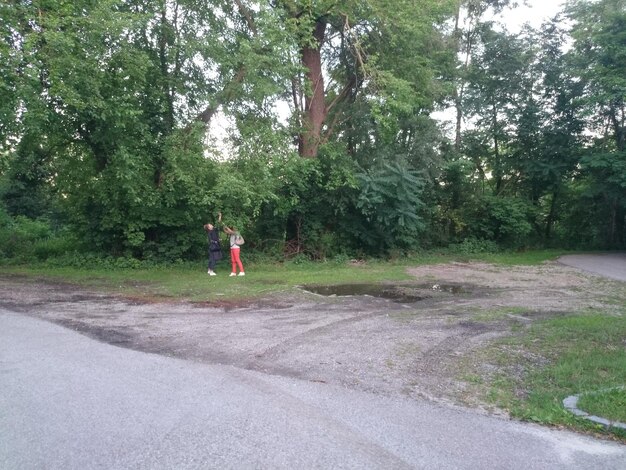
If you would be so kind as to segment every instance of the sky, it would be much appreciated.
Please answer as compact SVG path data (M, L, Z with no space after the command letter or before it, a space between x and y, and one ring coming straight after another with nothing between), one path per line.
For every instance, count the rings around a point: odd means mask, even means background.
M510 32L518 31L524 23L528 22L534 27L539 27L542 22L552 17L561 10L564 2L559 0L527 0L529 7L519 6L512 10L506 11L504 15L504 20Z

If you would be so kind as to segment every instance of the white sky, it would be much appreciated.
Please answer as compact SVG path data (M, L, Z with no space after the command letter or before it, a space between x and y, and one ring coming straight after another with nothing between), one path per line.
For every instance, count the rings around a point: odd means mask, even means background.
M562 8L564 1L560 0L527 0L528 7L521 5L514 9L503 12L504 21L511 32L518 31L524 23L528 22L534 27L539 27L543 21L548 20L559 12Z

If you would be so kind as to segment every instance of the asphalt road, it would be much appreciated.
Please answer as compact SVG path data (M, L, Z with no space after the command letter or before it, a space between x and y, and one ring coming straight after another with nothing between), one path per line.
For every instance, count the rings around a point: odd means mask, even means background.
M626 282L626 253L608 253L602 254L567 255L560 257L558 261L563 264L605 277Z
M54 324L0 309L0 466L3 470L54 469L296 469L392 469L413 468L436 469L626 469L626 446L571 433L479 414L473 411L365 393L323 384L261 374L228 366L207 365L124 349L101 343Z

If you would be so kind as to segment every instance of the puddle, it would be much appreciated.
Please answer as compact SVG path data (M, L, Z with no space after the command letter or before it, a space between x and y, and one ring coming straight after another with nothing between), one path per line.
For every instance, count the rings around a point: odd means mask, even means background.
M423 289L428 288L436 292L442 292L454 294L458 294L467 293L467 289L463 287L458 285L437 284L427 285L423 285L419 287Z
M350 284L328 285L308 285L300 286L303 290L325 296L368 296L387 299L400 303L408 303L417 302L428 298L433 297L433 293L444 293L457 294L466 292L461 286L455 285L428 284L409 286L396 286L376 284Z

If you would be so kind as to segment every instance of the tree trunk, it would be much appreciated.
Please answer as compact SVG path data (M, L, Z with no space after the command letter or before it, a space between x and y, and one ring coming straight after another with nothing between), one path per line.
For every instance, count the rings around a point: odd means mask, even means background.
M616 145L619 152L625 151L626 147L626 128L624 124L624 107L617 105L611 107L610 112L610 117L614 130ZM618 116L618 112L622 116L620 117ZM621 113L619 112L621 107Z
M453 92L453 97L455 105L456 114L455 137L455 143L454 147L457 152L460 152L461 142L461 129L463 114L462 104L463 92L463 84L458 82L460 82L459 77L456 77L456 81ZM459 25L461 9L461 0L459 0L456 7L455 15L454 40L454 50L457 57L458 57L460 50L460 39L461 33Z
M496 187L496 194L498 195L502 187L503 172L502 172L499 147L498 130L497 111L494 104L492 111L493 140L494 142L494 163L493 174L495 179Z
M316 21L315 29L313 34L315 41L314 47L304 46L301 51L301 60L306 70L306 74L311 90L306 93L304 114L303 121L303 129L301 134L299 150L300 156L307 158L313 158L317 157L321 136L322 129L327 113L325 102L325 95L324 82L322 72L321 49L325 34L327 24L325 18L321 18Z
M168 25L166 5L164 1L161 6L161 27L159 33L159 57L161 73L161 82L163 89L163 93L166 103L167 108L164 114L164 131L166 134L170 134L174 127L174 105L172 93L170 85L170 79L168 69L167 46L166 30Z
M546 222L545 235L545 240L550 240L552 236L552 226L553 226L556 214L556 203L558 195L558 191L556 188L553 192L549 215Z

